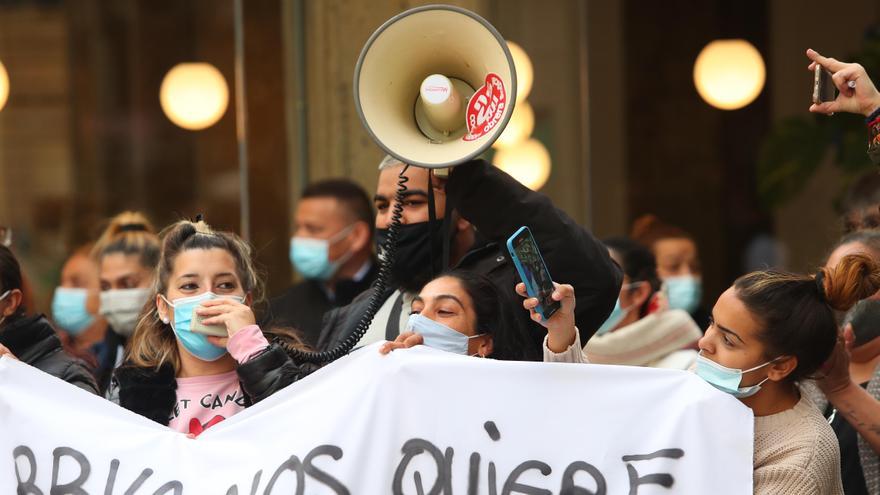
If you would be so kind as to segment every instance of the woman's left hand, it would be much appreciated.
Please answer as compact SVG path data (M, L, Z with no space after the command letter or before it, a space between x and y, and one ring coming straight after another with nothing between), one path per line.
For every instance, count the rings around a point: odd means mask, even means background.
M0 357L1 357L5 356L10 358L11 359L18 360L18 359L9 349L2 345L0 345Z
M567 284L558 284L554 282L554 290L550 297L555 301L560 301L561 308L546 321L535 310L539 303L538 298L528 297L525 283L517 283L516 292L521 296L526 298L523 302L523 307L530 311L530 318L548 329L548 338L547 345L550 350L556 353L565 352L574 342L576 333L574 312L575 306L575 295L573 287Z
M825 362L820 370L822 375L817 381L817 384L829 399L832 395L844 390L853 383L851 378L849 369L850 359L850 351L853 345L855 339L851 324L847 324L839 336L838 341L829 359Z
M386 355L387 354L394 350L408 348L418 345L423 345L424 340L422 335L411 331L400 333L398 336L393 342L387 342L381 346L379 350L380 354Z
M196 313L203 318L201 322L205 325L209 325L225 326L230 337L234 335L242 329L248 326L256 324L255 317L251 308L244 304L232 299L219 298L203 302L200 307L196 309ZM207 336L208 340L213 344L218 346L225 347L229 337L221 337Z

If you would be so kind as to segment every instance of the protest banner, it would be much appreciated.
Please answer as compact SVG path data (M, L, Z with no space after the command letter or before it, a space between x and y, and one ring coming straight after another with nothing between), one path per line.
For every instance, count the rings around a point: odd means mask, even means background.
M733 494L752 493L753 418L748 408L687 372L616 366L507 362L453 355L420 346L382 356L375 345L361 349L191 439L7 357L0 360L0 493L137 495L244 494L548 494ZM204 397L201 402L222 404L223 397Z

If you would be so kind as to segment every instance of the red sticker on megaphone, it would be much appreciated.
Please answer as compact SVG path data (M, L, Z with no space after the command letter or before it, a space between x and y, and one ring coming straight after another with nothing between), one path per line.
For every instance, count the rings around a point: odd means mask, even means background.
M466 141L473 141L491 132L500 122L505 111L507 94L503 81L497 74L489 73L486 77L485 84L473 94L468 104L466 114L466 123L468 132L462 139Z

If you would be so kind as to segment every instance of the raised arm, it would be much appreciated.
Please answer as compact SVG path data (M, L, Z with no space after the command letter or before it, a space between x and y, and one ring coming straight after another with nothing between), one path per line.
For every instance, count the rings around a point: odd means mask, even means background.
M585 343L611 312L619 292L622 276L620 268L611 260L606 247L589 232L556 207L546 195L530 190L499 169L482 160L477 160L455 167L451 173L447 187L447 195L461 215L477 228L482 235L502 244L522 225L528 226L540 248L543 257L553 278L574 287L577 301L575 315L582 343Z

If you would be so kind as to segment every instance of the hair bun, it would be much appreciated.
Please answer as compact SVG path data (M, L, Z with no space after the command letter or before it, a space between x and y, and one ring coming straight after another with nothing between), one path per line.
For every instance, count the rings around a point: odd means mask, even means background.
M828 305L839 311L847 311L858 301L871 296L880 290L880 267L871 257L861 254L845 255L832 270L820 269L821 276L817 275L817 285L821 283L822 293Z

